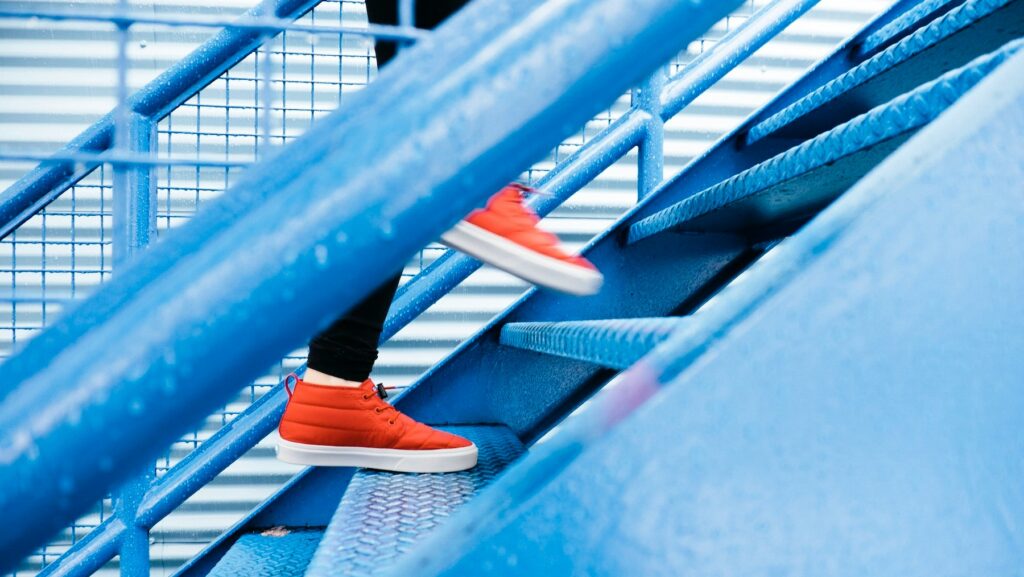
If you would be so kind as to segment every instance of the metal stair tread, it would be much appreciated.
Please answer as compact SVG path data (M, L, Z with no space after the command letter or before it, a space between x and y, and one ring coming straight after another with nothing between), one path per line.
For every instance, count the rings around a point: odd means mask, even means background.
M326 576L343 575L347 577L368 576L387 569L390 564L436 527L460 506L472 498L524 452L524 446L511 430L501 425L441 427L471 440L479 447L479 463L474 469L457 473L435 474L400 474L362 469L356 472L327 529L307 573L311 576Z
M923 23L955 5L960 0L923 0L887 24L868 36L861 45L860 50L863 53L871 52L904 33Z
M648 318L616 319L585 321L545 322L527 322L509 323L502 328L500 340L503 345L586 361L617 369L627 368L668 337L679 327L689 320L685 317L654 317Z
M1015 41L992 53L979 58L829 131L754 166L722 182L632 224L628 237L630 243L670 230L697 232L735 232L810 215L839 195L914 133L935 118L997 66L1021 48L1023 41Z
M956 7L888 48L815 90L754 126L745 138L749 145L770 135L791 136L804 124L814 125L817 118L829 116L828 111L843 106L869 107L880 104L921 83L994 49L1024 32L1024 2L1017 0L975 0Z
M318 529L292 530L283 529L243 535L226 553L208 574L209 577L236 577L242 575L253 577L298 577L303 575L318 544L323 535L323 531Z

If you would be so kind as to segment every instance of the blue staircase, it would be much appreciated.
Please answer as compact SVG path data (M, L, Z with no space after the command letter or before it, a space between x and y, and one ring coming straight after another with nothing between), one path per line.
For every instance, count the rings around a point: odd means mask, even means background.
M313 576L802 574L1011 575L1024 566L1014 521L1024 510L1018 485L1024 462L1017 417L1024 408L1022 340L1024 223L1024 1L1020 0L900 1L685 169L657 186L583 251L607 276L602 294L582 299L533 289L427 373L394 403L408 415L468 436L481 448L478 468L457 474L411 475L308 468L176 574ZM233 309L225 292L201 293L198 306L223 307L232 318L193 337L203 343L272 324L239 315L284 305L275 283L313 281L339 268L362 266L347 255L316 267L313 247L358 251L381 246L374 274L429 240L472 206L473 199L450 200L505 179L563 132L547 127L562 116L582 119L620 91L606 75L568 66L561 90L507 111L511 119L483 130L496 144L459 153L426 172L422 151L397 153L399 177L365 165L338 170L331 148L365 139L368 159L413 136L463 117L479 120L494 112L452 95L487 88L494 75L512 66L530 82L536 53L504 52L502 36L487 44L487 60L447 73L454 89L397 111L394 122L370 129L353 116L328 117L275 162L256 166L239 194L197 217L186 234L151 249L127 275L11 361L10 380L23 391L34 360L61 357L49 375L91 366L83 340L124 327L103 313L168 300L167 309L187 314L173 293L238 272L253 275L253 307ZM579 55L618 69L653 67L729 9L722 3L625 2L560 2L563 13L517 31L544 48L575 39L565 22L608 23L601 10L619 16L621 47ZM557 196L534 201L549 211L571 179L595 173L658 129L682 81L704 88L729 69L722 66L711 75L648 81L643 90L657 90L541 184ZM312 187L337 181L357 183L315 198L331 209L352 201L347 228L322 223L337 242L283 234L261 247L300 245L284 265L257 272L217 264L244 253L245 228L269 224ZM438 42L403 54L357 112L369 114L394 104L459 51ZM476 268L472 260L449 253L397 297L388 335ZM438 33L470 45L536 4L487 0ZM303 329L297 322L253 345L236 366L271 357ZM778 2L764 10L762 25L775 32L814 3ZM425 179L394 206L363 184L383 178L381 189ZM312 318L323 302L360 297L353 289L311 303L289 303L300 319ZM249 436L267 432L283 403L279 397L253 424ZM732 37L751 52L757 17ZM192 325L174 320L158 325L172 335L165 347ZM178 376L169 364L126 381ZM461 146L480 136L468 129L447 135ZM0 430L19 430L9 407ZM43 464L37 471L71 471L74 465ZM724 40L708 61L738 48ZM123 394L117 374L101 389ZM0 512L17 513L21 504L0 500ZM107 408L84 413L103 425ZM173 436L145 430L147 441ZM0 473L0 487L20 485Z

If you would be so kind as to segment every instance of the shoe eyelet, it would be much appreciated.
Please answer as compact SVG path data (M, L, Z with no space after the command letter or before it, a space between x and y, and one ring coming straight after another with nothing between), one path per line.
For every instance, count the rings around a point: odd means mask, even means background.
M365 394L362 396L363 400L369 400L371 396L372 395L365 395Z
M395 423L395 421L394 420L390 420L388 421L389 425L394 425Z
M379 414L379 413L383 412L384 409L381 407L376 407L374 408L375 412Z

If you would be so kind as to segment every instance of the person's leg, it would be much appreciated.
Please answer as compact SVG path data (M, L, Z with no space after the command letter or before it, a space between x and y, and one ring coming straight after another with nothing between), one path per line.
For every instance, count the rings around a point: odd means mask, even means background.
M379 340L390 305L399 285L400 274L388 280L351 310L311 340L304 382L323 385L357 387L367 379L377 358ZM468 2L468 0L420 0L415 7L415 25L420 28L433 29ZM397 0L367 0L366 5L369 21L374 24L398 25ZM378 68L385 67L396 54L395 42L375 42L375 52Z
M444 472L464 470L477 465L477 448L468 440L417 422L399 412L384 400L385 396L368 377L377 358L379 341L389 308L400 281L400 274L385 281L373 292L311 341L304 380L294 379L294 391L288 387L289 400L279 427L278 459L301 465L366 467L403 472ZM433 27L464 4L464 0L420 0L426 9L417 8L416 17L420 27ZM394 24L397 20L396 0L367 0L371 23ZM378 66L386 65L396 52L385 43L376 43Z
M304 381L324 385L351 386L355 387L367 380L378 356L378 345L389 308L400 282L401 275L396 275L386 281L365 299L311 340Z

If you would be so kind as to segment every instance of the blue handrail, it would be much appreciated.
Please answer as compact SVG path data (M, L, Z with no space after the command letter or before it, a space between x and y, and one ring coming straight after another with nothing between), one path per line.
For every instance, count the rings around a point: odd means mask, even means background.
M84 338L71 338L54 325L3 367L11 387L0 410L0 428L3 432L0 515L24 520L20 532L6 543L0 565L8 566L100 496L105 489L137 468L190 425L227 399L262 361L280 357L322 323L322 311L351 305L372 289L372 285L330 282L342 273L352 278L382 278L398 269L412 253L436 237L537 158L740 2L661 0L559 0L534 11L535 1L478 0L396 61L378 81L354 97L347 113L333 112L282 152L253 166L230 191L158 245L143 254L81 306L67 314L60 325L90 327ZM490 97L507 91L509 78L516 79L516 101ZM295 287L309 284L322 288L296 300Z
M274 429L287 399L279 384L152 484L139 507L135 525L147 531ZM658 91L659 100L664 120L671 118L728 72L815 4L817 0L778 0L756 12L667 82L673 89ZM643 108L632 110L590 140L535 184L547 194L531 197L530 202L539 214L547 214L615 162L648 138L651 118L650 112ZM387 340L479 267L479 261L449 250L431 266L400 289L385 327L382 342ZM87 575L98 569L117 553L117 546L127 527L120 519L112 518L105 521L53 563L46 566L41 575ZM660 155L662 149L651 147Z

